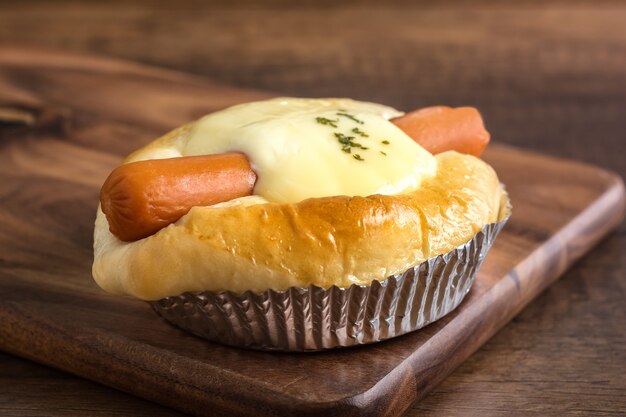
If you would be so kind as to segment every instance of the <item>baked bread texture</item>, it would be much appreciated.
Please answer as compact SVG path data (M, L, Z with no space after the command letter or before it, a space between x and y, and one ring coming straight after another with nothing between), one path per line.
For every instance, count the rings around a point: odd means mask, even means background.
M418 184L403 192L389 194L320 196L293 202L274 202L254 195L206 207L195 207L185 216L151 236L132 242L122 242L110 232L106 216L98 209L95 227L93 277L102 288L112 293L129 295L146 300L155 300L187 292L207 291L258 292L310 286L347 288L353 284L366 285L406 270L434 256L446 253L467 242L487 224L497 222L504 192L494 170L479 158L451 151L434 155L436 166L432 175L424 175ZM131 155L126 161L181 156L173 151L188 141L194 123L175 130Z

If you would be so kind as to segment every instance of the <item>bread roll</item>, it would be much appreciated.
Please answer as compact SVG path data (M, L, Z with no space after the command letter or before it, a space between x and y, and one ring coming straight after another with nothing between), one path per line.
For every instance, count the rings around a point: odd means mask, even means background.
M154 300L186 292L205 291L260 292L268 289L285 290L293 286L348 287L353 284L365 285L403 271L434 256L448 252L471 239L483 226L497 221L502 191L497 176L491 167L478 158L451 151L432 156L391 124L388 119L402 113L386 107L346 100L320 100L276 99L267 101L270 110L260 115L258 102L250 108L238 106L177 129L131 155L127 161L226 151L244 152L250 159L259 179L254 195L207 207L195 207L185 216L151 236L134 242L122 242L110 232L106 217L99 208L95 226L93 275L98 284L110 293L131 295L145 300ZM281 122L291 129L304 129L316 138L323 134L327 140L322 147L308 145L304 152L296 146L289 151L304 154L294 159L294 153L276 156L288 145L281 141L285 135ZM340 129L367 131L367 136L360 136L359 159L341 149L332 136ZM324 110L322 117L328 120L342 120L331 125L317 122L312 129L291 116L290 105L304 118ZM332 164L318 167L317 172L302 174L294 171L316 158L330 158ZM355 180L326 185L328 178L339 177L333 169L350 173L359 172ZM259 129L263 149L260 154L247 142L242 145L240 135L250 142L255 142L254 129ZM238 123L236 130L228 128L238 113L253 119ZM268 132L279 137L275 143L267 139ZM306 137L303 143L311 144L314 139Z

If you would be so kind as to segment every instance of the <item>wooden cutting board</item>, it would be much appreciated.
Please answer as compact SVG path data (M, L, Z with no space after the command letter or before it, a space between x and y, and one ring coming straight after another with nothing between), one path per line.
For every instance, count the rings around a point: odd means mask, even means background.
M117 61L30 50L5 48L0 51L0 137L0 349L13 353L196 415L337 415L399 415L439 382L622 220L624 209L624 189L620 178L599 168L493 144L485 155L507 186L514 204L513 216L490 253L468 297L453 314L413 334L371 346L311 354L283 354L248 351L212 344L180 331L159 318L145 302L107 295L91 280L92 232L99 187L106 176L125 154L175 126L231 104L266 97L264 93L229 88L183 74Z

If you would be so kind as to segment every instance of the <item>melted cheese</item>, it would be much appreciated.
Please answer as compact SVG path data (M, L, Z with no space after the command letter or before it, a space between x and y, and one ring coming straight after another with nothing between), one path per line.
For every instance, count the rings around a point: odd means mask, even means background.
M395 194L413 191L418 188L423 179L435 175L437 167L436 159L387 119L403 114L389 107L346 99L313 99L279 98L235 106L206 116L194 123L187 139L176 144L181 155L186 156L236 151L246 154L258 176L254 194L270 202L293 203L309 198L340 195L361 196L376 194ZM350 141L361 146L346 146L339 141L340 136L353 137Z

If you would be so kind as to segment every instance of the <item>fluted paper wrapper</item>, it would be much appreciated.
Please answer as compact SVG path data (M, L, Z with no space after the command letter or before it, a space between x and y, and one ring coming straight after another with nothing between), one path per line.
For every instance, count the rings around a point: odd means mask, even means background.
M445 254L434 257L400 274L390 276L381 281L374 281L368 286L353 285L348 288L310 286L306 288L292 287L285 291L268 290L259 294L248 291L242 294L228 292L214 293L210 292L188 293L151 302L152 306L162 317L181 328L206 339L228 345L261 350L288 351L313 351L373 343L405 334L421 328L448 314L458 306L468 292L480 265L509 216L510 206L505 201L501 207L500 222L487 225L468 242Z

